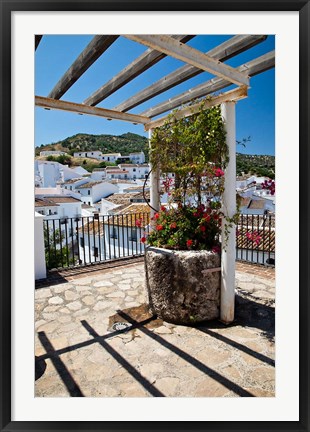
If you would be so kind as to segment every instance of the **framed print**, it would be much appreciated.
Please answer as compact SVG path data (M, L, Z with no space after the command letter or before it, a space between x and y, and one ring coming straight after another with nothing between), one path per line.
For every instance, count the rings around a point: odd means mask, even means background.
M309 46L309 1L223 1L150 3L136 2L83 1L67 2L29 1L17 2L1 0L1 164L1 430L147 430L309 430L308 236ZM222 258L203 269L203 278L213 281L218 275L220 287L217 292L216 323L204 325L202 308L188 313L188 321L180 323L179 316L170 320L153 306L151 315L139 291L144 282L144 243L152 241L147 228L153 224L160 240L169 230L169 238L153 245L176 252L181 236L189 253L201 254L209 226L217 227L215 188L207 201L186 205L193 210L190 221L202 217L186 238L184 224L168 216L169 205L159 207L165 192L170 197L169 182L176 188L181 173L158 179L148 164L148 146L156 128L163 126L169 111L179 108L176 120L199 114L198 100L209 104L208 109L221 104L219 119L231 161L207 163L212 175L198 173L205 190L213 178L218 186L223 178L236 178L240 187L247 166L245 160L231 171L236 153L251 153L248 183L243 188L252 194L242 196L247 223L243 228L232 216L231 223L238 223L233 251L242 265L252 255L252 274L229 282L236 269L226 248L217 249L224 234L219 225L209 252ZM126 226L127 212L117 213L113 195L131 194L129 205L138 208ZM226 180L226 203L235 204L234 184ZM149 194L149 216L144 217L139 196ZM268 71L270 79L258 85L252 77ZM261 167L260 157L269 144L272 151ZM197 277L190 306L198 299ZM189 290L187 282L181 309L183 314ZM196 121L193 142L201 138ZM205 153L202 143L195 168ZM252 105L240 105L253 94ZM159 295L167 278L160 277ZM193 158L189 178L194 179ZM254 137L244 137L251 127ZM269 238L265 237L267 220L269 224ZM149 294L151 275L146 277ZM33 223L34 197L36 217Z

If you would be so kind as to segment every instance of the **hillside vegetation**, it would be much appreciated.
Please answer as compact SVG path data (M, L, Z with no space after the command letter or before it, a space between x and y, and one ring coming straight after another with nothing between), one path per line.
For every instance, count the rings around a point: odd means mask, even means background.
M49 150L59 150L64 151L71 155L79 151L89 151L98 150L104 153L110 153L119 152L123 155L129 155L129 153L143 151L148 158L148 140L146 137L136 134L128 132L119 136L105 134L99 135L82 134L82 133L74 135L56 143L45 145L41 145L40 147L36 147L36 155L40 155L40 151Z
M58 150L66 152L72 156L74 152L83 151L91 151L98 150L104 153L110 153L119 152L123 155L129 155L129 153L143 151L148 162L148 139L140 135L128 132L119 136L106 134L98 135L83 134L81 133L74 135L56 143L53 143L35 148L35 154L39 157L40 151L49 150ZM275 157L268 155L250 155L237 153L236 161L237 167L237 175L248 174L255 174L259 176L266 176L274 179L275 175ZM93 168L107 165L107 164L87 158L71 158L64 162L74 166L81 165L90 172ZM63 163L59 158L55 158L58 162ZM48 158L39 158L43 160Z
M265 176L274 179L275 177L275 157L268 155L250 155L237 153L236 158L237 174L239 177L242 173L247 174L255 174L259 176Z

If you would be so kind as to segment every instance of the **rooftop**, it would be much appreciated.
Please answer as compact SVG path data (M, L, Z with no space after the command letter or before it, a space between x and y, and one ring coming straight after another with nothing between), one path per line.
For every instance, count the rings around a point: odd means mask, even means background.
M101 183L104 183L101 181L95 181L91 182L88 182L77 187L77 189L89 188L93 188L92 187Z
M82 202L78 199L70 196L62 195L60 196L48 196L48 200L53 203L54 206L56 202L57 203L80 203Z
M54 206L59 206L56 203L44 198L35 198L35 207L39 207Z
M138 195L139 195L138 191L137 193L117 193L113 194L106 198L104 199L106 200L113 203L118 204L130 203L130 199Z
M261 267L237 264L236 281L236 318L233 324L226 326L217 321L211 321L195 326L181 326L169 324L153 316L146 305L147 297L143 262L130 262L126 265L122 264L90 270L83 274L70 276L64 272L48 285L37 287L35 294L36 304L35 327L36 378L35 397L212 397L275 397L274 300L274 270L266 269L260 271Z
M147 164L130 164L122 163L118 165L121 167L133 167L131 168L137 167L139 168L144 167L148 167L149 169L149 165Z

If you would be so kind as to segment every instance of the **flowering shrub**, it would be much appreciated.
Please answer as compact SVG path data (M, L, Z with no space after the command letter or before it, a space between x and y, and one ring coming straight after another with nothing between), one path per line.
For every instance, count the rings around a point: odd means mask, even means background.
M210 250L219 253L221 244L222 202L224 188L224 172L229 160L225 129L220 106L205 108L205 101L201 101L198 112L188 117L179 118L175 112L170 115L167 122L162 126L154 130L151 140L150 160L152 168L160 171L162 182L162 190L167 193L169 200L167 208L162 208L154 215L152 223L152 230L148 236L141 239L142 242L154 246L178 250ZM224 233L227 239L230 223L232 227L232 221L226 218Z
M275 193L275 184L274 180L268 179L270 180L265 180L262 184L262 188L266 190L269 190L271 195L274 195Z
M218 253L220 250L221 214L216 205L209 205L208 207L203 204L197 207L179 205L178 207L162 208L153 218L155 228L146 239L145 237L140 240L144 243L147 239L148 244L152 246L160 247L177 250L211 250Z

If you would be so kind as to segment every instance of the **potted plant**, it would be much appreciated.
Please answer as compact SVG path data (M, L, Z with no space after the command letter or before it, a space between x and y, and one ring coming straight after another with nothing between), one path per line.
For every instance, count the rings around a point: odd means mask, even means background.
M222 238L222 198L224 190L224 172L228 162L228 151L225 128L219 105L206 109L204 100L201 104L199 112L189 117L179 119L175 110L164 125L154 130L151 140L150 161L153 169L160 169L163 190L169 197L167 205L160 207L152 219L152 229L148 236L140 240L148 245L145 255L146 277L150 306L153 312L166 321L177 323L190 323L219 318L220 294L220 274Z

